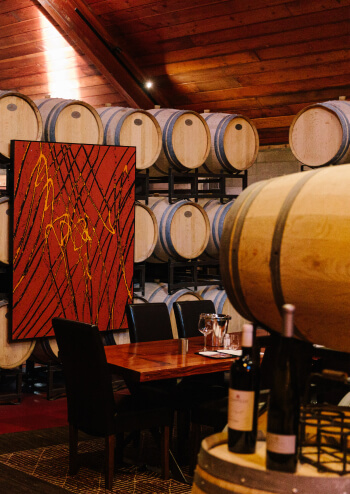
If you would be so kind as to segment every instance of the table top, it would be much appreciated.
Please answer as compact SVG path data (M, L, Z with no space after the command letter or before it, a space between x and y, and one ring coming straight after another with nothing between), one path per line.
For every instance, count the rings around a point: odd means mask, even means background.
M222 359L214 359L195 354L203 348L203 336L188 338L188 349L187 353L183 353L179 352L179 339L106 346L105 351L108 363L113 366L114 370L121 373L124 377L136 382L148 382L148 381L181 377L229 370L235 357ZM218 347L214 350L220 350Z

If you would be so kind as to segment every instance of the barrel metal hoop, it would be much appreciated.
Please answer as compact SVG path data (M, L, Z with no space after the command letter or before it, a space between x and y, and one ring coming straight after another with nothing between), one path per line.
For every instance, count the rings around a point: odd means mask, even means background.
M326 102L319 105L327 108L335 113L338 117L342 126L343 132L342 141L338 151L328 162L322 166L325 166L338 163L344 157L348 150L350 145L350 123L345 114L338 106L329 102Z
M223 232L224 222L227 214L231 207L233 206L234 200L233 200L229 202L221 209L221 213L218 225L218 237L217 235L218 250L220 247L220 240Z
M164 107L163 109L159 109L157 112L153 113L153 116L156 117L162 112L165 110Z
M165 154L169 162L176 168L180 171L188 171L188 168L183 165L178 159L175 153L172 142L172 132L176 122L178 118L187 112L184 110L179 110L170 116L167 121L164 127L163 136L163 146Z
M52 142L56 142L55 132L55 128L57 120L62 109L74 102L74 100L63 100L65 101L60 101L55 105L53 107L48 114L45 124L45 135L48 140ZM50 101L49 99L46 101Z
M130 115L136 111L133 109L129 109L131 110L126 111L117 124L115 131L115 140L114 138L115 145L120 145L120 132L123 124L126 118Z
M232 168L236 169L228 160L225 153L224 146L224 135L226 131L228 124L239 115L233 114L227 116L221 121L217 127L215 134L214 141L215 152L218 160L222 166L224 168L229 171L232 171Z
M164 289L164 285L160 285L160 286L156 288L156 289L149 298L148 301L149 302L150 302L154 299L157 294L158 293Z
M244 314L245 318L251 321L259 324L259 322L252 313L245 300L242 288L238 264L239 245L245 218L251 205L260 192L270 181L257 182L241 193L235 202L231 210L233 213L239 214L231 243L232 249L229 249L229 253L231 257L230 265L232 266L232 276L235 283L235 291L231 290L230 295L234 298L234 302L240 309L242 315ZM250 194L246 199L246 195L250 192ZM254 191L251 187L255 187Z
M276 220L271 246L269 267L273 294L276 306L282 317L282 307L286 302L284 298L281 281L280 262L281 247L284 230L289 213L299 193L304 186L314 175L324 170L319 169L303 173L300 179L291 189L287 195L282 205ZM305 340L305 338L295 325L294 328L295 336Z
M216 310L218 314L223 314L223 307L227 297L225 290L222 290L218 289L218 292L214 299L214 304L216 308Z
M206 122L213 116L216 114L214 113L207 113L203 115L202 116Z
M220 245L220 233L218 230L218 235L216 235L216 230L215 228L218 217L222 210L221 204L215 213L212 223L211 229L212 235L212 239L215 246L219 251Z
M108 120L105 126L104 127L104 144L107 144L107 133L112 121L114 117L118 112L122 110L123 109L120 109L116 111L115 110L113 107L105 109L100 115L100 118L102 118L102 116L108 113L111 113L111 115Z

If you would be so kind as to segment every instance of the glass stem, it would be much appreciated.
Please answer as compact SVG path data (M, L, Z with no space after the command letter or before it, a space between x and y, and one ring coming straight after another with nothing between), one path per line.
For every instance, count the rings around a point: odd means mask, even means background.
M207 350L206 345L206 341L207 335L208 334L204 333L204 350L205 352Z

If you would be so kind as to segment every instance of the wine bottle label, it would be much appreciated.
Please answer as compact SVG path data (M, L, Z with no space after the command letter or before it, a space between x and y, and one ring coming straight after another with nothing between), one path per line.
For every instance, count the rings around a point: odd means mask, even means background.
M283 435L267 432L266 443L266 449L272 453L287 454L294 454L296 451L296 435Z
M241 431L251 431L253 428L254 404L254 391L245 391L233 389L229 388L229 393L228 422L228 428Z

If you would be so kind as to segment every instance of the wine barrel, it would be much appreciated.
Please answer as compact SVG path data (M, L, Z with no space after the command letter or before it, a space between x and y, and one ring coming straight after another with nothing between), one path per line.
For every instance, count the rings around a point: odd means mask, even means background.
M11 140L20 140L37 141L41 139L43 125L40 113L34 101L24 95L14 91L0 91L0 126L1 130L0 147L0 161L8 161L11 156L11 150L10 148Z
M307 107L300 111L295 117L290 127L289 136L289 142L291 150L298 161L310 167L316 167L346 163L350 162L350 102L334 100L315 104Z
M43 99L35 100L43 121L43 134L42 139L51 142L59 142L89 144L103 144L103 127L100 116L92 106L83 101L58 98L45 98Z
M160 126L162 133L162 150L158 159L155 164L151 167L150 172L154 175L161 175L168 174L170 167L179 172L188 172L201 166L206 160L210 151L210 132L207 124L201 115L191 110L159 109L152 109L147 111L156 118Z
M221 173L223 170L231 173L245 170L251 167L255 163L259 148L259 139L257 129L251 120L244 116L237 114L213 113L203 113L201 115L205 120L210 130L211 136L211 148L207 159L200 172Z
M51 363L55 364L60 362L60 359L58 357L58 346L55 338L44 338L36 340L34 348L29 360L45 365Z
M334 473L319 473L315 467L306 463L298 465L296 474L267 470L265 469L266 442L258 441L255 455L241 455L229 452L227 442L227 433L218 433L203 439L198 459L198 463L195 471L191 494L239 494L284 494L289 493L308 494L312 493L323 494L344 494L350 491L350 475L340 476Z
M282 326L281 308L285 302L295 305L295 337L345 352L350 352L350 340L348 328L350 317L349 295L350 291L350 197L349 193L350 165L331 167L297 173L255 183L241 193L226 217L221 243L220 261L223 284L233 306L245 318L280 333Z
M136 202L135 207L135 223L134 246L134 262L136 263L143 262L151 256L155 248L158 237L158 225L157 220L152 210L147 206L139 202Z
M148 168L155 163L159 156L162 149L162 133L159 125L156 119L148 112L144 110L121 107L96 108L101 118L104 129L104 144L124 146L136 146L136 169L143 170Z
M5 196L0 197L0 262L5 264L9 264L9 198Z
M211 199L204 204L203 207L208 216L209 221L210 225L210 234L208 243L202 257L208 259L218 259L220 251L220 239L222 234L224 222L227 213L234 203L234 201L231 201L223 205L219 200Z
M153 253L149 260L151 262L166 262L170 258L178 260L197 258L203 253L208 243L210 226L208 216L202 207L198 204L191 201L183 200L170 204L165 197L156 201L150 206L157 220L159 231L157 242Z
M22 364L30 357L35 345L35 341L19 341L9 342L8 335L8 320L7 316L8 312L8 302L5 300L0 300L0 368L7 369L12 369Z
M231 316L231 319L228 324L228 331L229 333L242 331L243 324L247 322L235 309L232 305L229 299L225 290L216 285L210 285L198 288L198 293L203 299L208 300L212 300L214 304L216 313L223 314Z
M187 288L180 289L175 292L171 294L168 293L168 285L164 283L145 283L145 297L148 302L152 303L158 302L162 302L166 303L170 316L171 324L174 338L178 338L178 334L175 316L173 306L174 302L180 301L193 300L200 300L201 296L193 291Z

